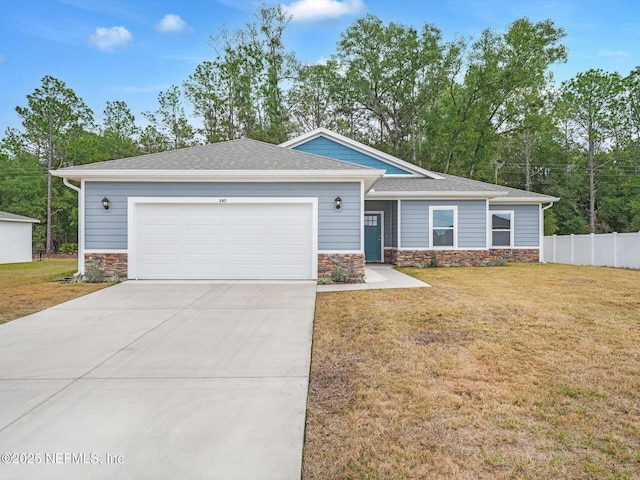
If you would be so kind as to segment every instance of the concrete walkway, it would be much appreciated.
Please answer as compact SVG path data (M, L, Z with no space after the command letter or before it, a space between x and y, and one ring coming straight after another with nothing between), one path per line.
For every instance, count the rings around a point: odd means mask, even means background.
M365 283L332 285L318 285L317 292L328 292L375 289L406 288L418 288L431 287L426 283L404 274L394 269L391 265L381 264L367 264L365 268Z
M0 464L0 478L13 479L300 479L316 282L265 283L245 282L126 282L0 326L0 454L7 451Z

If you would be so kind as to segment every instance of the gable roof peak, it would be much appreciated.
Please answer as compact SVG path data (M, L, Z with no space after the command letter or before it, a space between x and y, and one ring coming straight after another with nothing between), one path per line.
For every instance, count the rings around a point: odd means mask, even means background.
M381 161L395 166L403 170L408 170L413 176L425 177L433 179L443 179L443 177L436 173L422 168L355 140L347 137L323 127L320 127L280 144L281 147L293 148L320 137L324 137L335 142Z

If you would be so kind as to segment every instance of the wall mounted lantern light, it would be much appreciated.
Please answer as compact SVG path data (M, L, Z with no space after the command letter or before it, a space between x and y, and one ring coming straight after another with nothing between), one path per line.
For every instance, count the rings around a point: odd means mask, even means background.
M335 198L335 207L338 211L341 207L342 199L339 196Z
M109 210L110 206L110 202L108 198L105 196L102 200L102 206L103 206L105 210Z

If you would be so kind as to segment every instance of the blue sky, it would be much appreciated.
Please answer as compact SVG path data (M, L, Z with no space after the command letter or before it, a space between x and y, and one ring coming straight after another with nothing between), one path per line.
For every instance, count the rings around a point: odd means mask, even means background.
M209 44L209 37L218 33L223 26L234 29L253 19L253 13L258 2L241 0L0 0L0 135L9 127L19 127L19 119L14 109L17 105L26 106L26 96L39 86L43 76L51 75L65 82L94 112L97 121L101 122L106 101L125 100L141 124L143 111L156 109L158 92L173 84L180 85L194 70L197 63L215 58L215 52ZM568 62L554 68L556 84L590 68L600 68L625 75L640 63L640 5L634 0L414 0L395 1L373 0L286 0L282 3L294 16L285 38L287 48L294 51L303 62L314 63L333 54L340 34L356 19L368 13L376 15L386 22L393 21L420 27L425 23L434 23L448 40L456 36L473 37L486 28L502 31L516 19L526 15L533 21L550 18L567 32Z

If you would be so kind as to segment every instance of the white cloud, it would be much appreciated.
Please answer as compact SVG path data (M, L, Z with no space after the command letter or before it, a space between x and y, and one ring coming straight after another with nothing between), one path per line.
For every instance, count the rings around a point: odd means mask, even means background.
M625 57L629 54L623 51L618 51L602 50L598 52L598 56L611 57Z
M309 22L335 19L345 15L357 14L364 9L364 2L360 0L297 0L288 5L282 5L286 12L293 17L293 21L302 22Z
M166 33L179 34L186 33L192 31L192 28L188 26L184 20L178 15L174 14L167 14L159 22L156 27L159 31Z
M108 28L98 27L93 35L89 39L89 44L98 48L104 51L112 51L117 47L124 46L133 40L133 36L125 27L119 26Z

